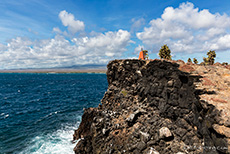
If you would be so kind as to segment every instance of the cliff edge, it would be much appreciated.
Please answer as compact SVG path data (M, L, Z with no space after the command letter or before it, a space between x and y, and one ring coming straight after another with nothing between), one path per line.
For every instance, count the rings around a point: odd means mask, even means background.
M84 111L81 124L74 134L74 140L79 140L74 150L76 154L116 154L120 153L153 154L182 154L190 153L192 154L205 153L213 154L230 152L230 113L229 100L230 70L222 66L204 66L189 64L180 61L148 60L150 61L134 60L128 60L115 60L110 62L107 66L107 71L108 89L104 95L100 105L96 108L89 108ZM222 69L221 73L218 69Z

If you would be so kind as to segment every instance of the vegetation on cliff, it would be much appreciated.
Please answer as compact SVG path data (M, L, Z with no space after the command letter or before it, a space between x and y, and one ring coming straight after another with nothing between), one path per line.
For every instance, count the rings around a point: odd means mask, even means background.
M207 58L203 57L204 64L207 65L213 65L215 61L216 54L214 50L213 51L211 50L208 52L207 53L208 57Z
M194 64L198 64L198 60L195 58L193 58L193 60Z
M187 62L192 62L191 58L188 58Z

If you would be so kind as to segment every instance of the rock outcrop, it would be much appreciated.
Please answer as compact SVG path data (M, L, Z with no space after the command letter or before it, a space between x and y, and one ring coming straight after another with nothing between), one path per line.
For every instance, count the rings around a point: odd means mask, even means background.
M74 140L79 140L74 150L76 154L120 154L124 153L147 154L181 154L189 153L193 154L204 153L214 154L219 153L230 153L229 117L224 114L229 114L228 110L221 103L225 105L229 103L227 95L221 99L215 95L219 94L215 88L215 84L223 84L222 88L229 88L221 81L213 81L204 75L209 69L205 70L200 67L206 67L190 64L185 64L181 61L175 62L171 62L159 60L141 61L143 60L113 60L107 66L107 71L108 89L104 95L100 105L96 108L90 108L85 110L83 115L81 124L74 134ZM230 75L229 71L226 67L226 74ZM213 86L211 90L209 86ZM219 95L224 95L224 92Z

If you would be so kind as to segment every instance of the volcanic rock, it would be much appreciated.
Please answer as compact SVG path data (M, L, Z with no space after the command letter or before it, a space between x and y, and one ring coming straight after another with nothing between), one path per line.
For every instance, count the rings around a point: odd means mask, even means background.
M162 138L167 138L172 137L172 134L170 130L166 127L162 127L161 129L160 127L159 133L159 137Z
M78 140L77 144L74 150L76 154L126 154L139 153L148 154L152 153L157 154L170 154L174 153L181 154L185 153L196 154L204 153L205 154L230 153L229 125L230 119L230 108L229 104L230 97L229 93L230 77L230 70L225 66L205 66L190 64L186 64L182 61L146 60L148 61L127 59L125 60L112 60L107 66L107 74L108 88L97 108L90 108L85 110L79 127L74 134L74 140Z

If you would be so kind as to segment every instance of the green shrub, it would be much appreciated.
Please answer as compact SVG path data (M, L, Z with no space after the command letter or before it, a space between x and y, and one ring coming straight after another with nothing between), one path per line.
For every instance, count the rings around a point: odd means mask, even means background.
M125 96L129 93L125 90L122 90L121 93Z

